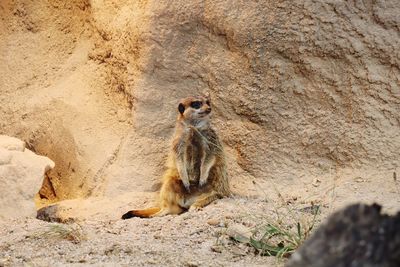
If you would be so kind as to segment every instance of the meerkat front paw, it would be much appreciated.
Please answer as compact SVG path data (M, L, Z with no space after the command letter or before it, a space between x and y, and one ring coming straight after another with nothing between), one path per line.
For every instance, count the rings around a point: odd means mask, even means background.
M190 184L189 180L182 180L182 182L184 186L188 193L189 192L190 194Z
M207 182L207 177L200 177L199 181L199 185L200 187L204 186Z

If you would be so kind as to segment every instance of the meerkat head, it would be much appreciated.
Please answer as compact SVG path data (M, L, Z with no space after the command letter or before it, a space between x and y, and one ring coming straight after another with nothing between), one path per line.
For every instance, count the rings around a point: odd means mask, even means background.
M179 114L178 119L190 124L196 127L201 127L205 126L209 122L211 113L211 100L209 94L206 95L193 96L182 99L179 104L178 107Z

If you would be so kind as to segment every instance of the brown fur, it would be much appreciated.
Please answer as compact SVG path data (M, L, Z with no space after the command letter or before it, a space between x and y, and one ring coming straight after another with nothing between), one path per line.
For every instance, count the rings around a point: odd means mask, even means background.
M176 125L174 138L172 144L172 149L167 164L167 169L164 175L160 192L160 207L141 210L133 210L128 212L121 217L127 219L133 217L150 217L163 216L169 214L179 214L188 209L191 210L199 209L219 198L230 195L229 185L226 171L225 156L222 146L216 133L210 124L210 115L211 109L209 96L195 96L186 98L181 100L178 107L179 113ZM201 107L192 106L194 102L200 102Z

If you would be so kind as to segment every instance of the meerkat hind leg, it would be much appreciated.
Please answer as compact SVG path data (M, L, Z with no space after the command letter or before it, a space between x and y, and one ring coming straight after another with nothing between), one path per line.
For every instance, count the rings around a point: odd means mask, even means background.
M199 196L198 197L194 203L190 206L189 211L198 210L209 204L215 200L220 198L219 194L218 194L215 192L211 192L209 193L205 193Z
M157 217L166 215L171 214L180 214L185 210L180 205L183 199L184 191L185 193L185 188L181 181L176 179L177 178L173 176L169 176L165 181L161 189L160 194L160 202L161 210L151 217Z
M177 215L182 213L185 210L183 209L177 205L172 205L167 207L166 207L162 209L158 212L152 215L151 217L159 217L167 215L173 214Z

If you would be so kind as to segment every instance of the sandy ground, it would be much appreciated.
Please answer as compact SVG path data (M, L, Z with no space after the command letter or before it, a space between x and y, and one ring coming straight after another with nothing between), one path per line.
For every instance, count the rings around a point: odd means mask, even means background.
M217 201L197 212L188 212L181 215L149 219L134 218L129 220L121 220L117 218L126 207L115 208L115 212L106 216L100 212L93 212L91 217L68 224L49 223L32 218L27 218L3 222L0 226L0 266L85 266L89 265L100 266L278 266L283 266L285 261L272 257L260 256L255 249L235 241L228 235L229 229L238 225L244 226L251 232L268 222L276 223L280 220L289 227L298 222L309 226L313 217L310 213L310 207L313 203L320 206L322 212L316 218L317 225L330 213L346 204L359 200L368 203L377 202L383 205L385 212L393 213L400 210L400 185L387 173L375 174L371 172L372 176L380 179L372 179L365 173L363 179L358 172L353 179L338 178L334 190L322 182L315 181L311 187L315 190L301 196L296 192L280 194L280 187L275 187L276 192L257 197L235 197ZM262 188L257 185L257 190L268 192L268 188Z
M231 240L225 233L228 226L239 223L254 228L259 220L255 215L271 213L264 201L247 199L225 199L215 203L198 212L188 212L178 216L168 216L160 218L148 219L135 218L128 220L116 220L100 221L88 220L84 222L68 224L48 223L32 218L21 219L0 226L0 233L2 237L0 244L0 266L84 266L88 265L103 266L282 266L284 261L279 261L272 257L265 257L257 255L254 249ZM61 228L68 232L71 231L71 235L63 236ZM250 215L248 207L252 207Z

